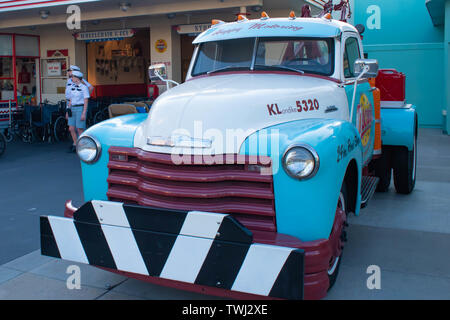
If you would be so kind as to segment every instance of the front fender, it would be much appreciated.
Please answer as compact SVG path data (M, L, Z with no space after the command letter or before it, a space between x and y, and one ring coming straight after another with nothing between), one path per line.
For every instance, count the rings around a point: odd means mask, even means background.
M334 220L339 194L347 168L352 160L356 162L358 170L358 177L361 177L362 147L359 134L353 125L345 121L317 119L295 121L274 126L261 130L249 136L241 147L240 154L270 156L272 160L272 168L274 188L277 231L281 233L291 235L299 238L303 241L311 241L329 238ZM283 169L281 163L285 150L298 143L308 144L319 154L320 166L316 174L312 179L301 181L290 177ZM360 178L358 178L358 193L356 207L360 208Z
M107 200L108 182L107 184L108 170L107 166L109 159L108 151L110 146L133 147L134 136L137 129L142 122L147 118L147 114L140 113L122 116L107 120L91 127L82 134L94 137L101 145L101 155L97 162L93 164L87 164L81 161L83 188L84 197L85 201L96 200Z

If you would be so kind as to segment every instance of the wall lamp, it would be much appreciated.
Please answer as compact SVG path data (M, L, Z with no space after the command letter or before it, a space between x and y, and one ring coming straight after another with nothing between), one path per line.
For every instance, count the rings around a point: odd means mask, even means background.
M256 5L257 6L253 6L249 9L251 9L251 11L256 12L256 13L261 11L262 10L262 6Z
M129 3L123 2L119 4L120 9L124 12L128 11L128 10L131 6L131 4Z
M41 19L47 19L49 16L50 12L46 10L43 10L39 11L39 12Z

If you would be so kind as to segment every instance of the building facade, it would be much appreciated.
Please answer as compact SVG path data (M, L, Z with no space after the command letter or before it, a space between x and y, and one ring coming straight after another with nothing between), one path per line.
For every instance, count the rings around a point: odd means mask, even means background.
M166 63L169 77L179 83L184 80L193 50L192 41L196 35L208 28L213 18L228 21L235 21L238 13L245 14L250 18L260 18L260 11L265 11L272 17L287 16L292 9L300 16L304 5L310 4L313 16L319 14L326 0L128 0L123 2L110 0L43 0L38 2L30 0L0 2L0 104L6 104L11 100L15 103L48 101L55 102L63 99L67 66L73 64L80 66L89 82L95 86L95 96L132 95L147 94L148 79L146 70L151 63ZM407 100L417 105L421 126L450 128L450 120L443 115L449 111L449 33L450 0L380 0L375 2L368 0L350 0L351 15L349 23L365 25L364 41L367 57L378 59L382 68L393 68L405 73L407 78L406 91ZM339 18L339 13L334 13L334 18ZM335 5L341 0L334 0Z
M450 22L450 0L380 0L376 1L364 0L357 0L355 4L354 24L364 24L365 30L363 43L369 58L378 59L381 68L394 68L406 74L406 100L417 105L421 127L441 127L449 133L450 125L449 119L445 115L450 112L450 79L449 56Z
M1 89L0 103L5 104L12 99L14 103L47 101L54 102L64 99L64 91L67 67L72 64L79 65L89 82L95 86L94 95L98 97L120 95L146 95L148 79L146 70L151 63L165 63L168 68L168 76L178 82L183 82L193 51L192 39L211 25L212 18L234 21L239 13L247 14L249 18L260 17L260 11L265 10L274 16L288 16L290 10L301 11L304 1L247 0L154 0L150 1L136 0L121 3L110 0L52 0L44 1L22 0L0 3L0 47L5 49L0 54L0 79ZM25 56L18 54L14 44L25 37L34 40L19 43L33 53ZM19 81L20 74L25 74L31 79L25 85ZM321 10L314 7L314 14Z

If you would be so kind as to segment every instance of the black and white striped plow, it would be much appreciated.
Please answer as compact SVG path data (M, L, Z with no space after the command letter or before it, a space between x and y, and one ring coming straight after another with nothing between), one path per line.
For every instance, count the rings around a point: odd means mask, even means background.
M53 216L40 216L41 238L41 254L81 263L149 276L264 296L287 299L303 299L304 252L300 249L254 243L252 233L238 222L231 215L193 211L180 211L146 207L107 201L90 201L75 211L73 219Z

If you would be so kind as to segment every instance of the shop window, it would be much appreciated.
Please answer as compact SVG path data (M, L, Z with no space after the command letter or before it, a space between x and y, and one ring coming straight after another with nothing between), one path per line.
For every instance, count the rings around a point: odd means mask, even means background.
M31 57L35 57L39 56L39 42L37 37L29 36L22 36L16 35L15 38L16 56Z
M0 57L0 78L10 78L14 77L13 72L13 70L12 57Z
M0 34L0 102L11 101L15 104L22 105L29 103L36 104L40 99L39 61L39 37L32 35Z
M67 80L67 66L69 65L69 61L68 57L61 57L57 58L46 58L41 60L42 74L41 72L42 86L42 93L48 95L61 95L65 93L65 89Z
M14 94L14 80L8 80L0 80L0 101L14 100L15 99Z
M16 61L17 83L16 86L17 90L18 102L20 104L31 103L35 103L36 101L38 85L37 82L37 64L39 63L39 59L35 58L17 58Z
M344 74L345 78L351 78L355 77L354 70L354 64L356 60L360 58L359 44L357 39L353 37L351 37L346 40L344 55Z
M12 36L10 35L0 35L0 56L11 56L13 55L12 40Z

